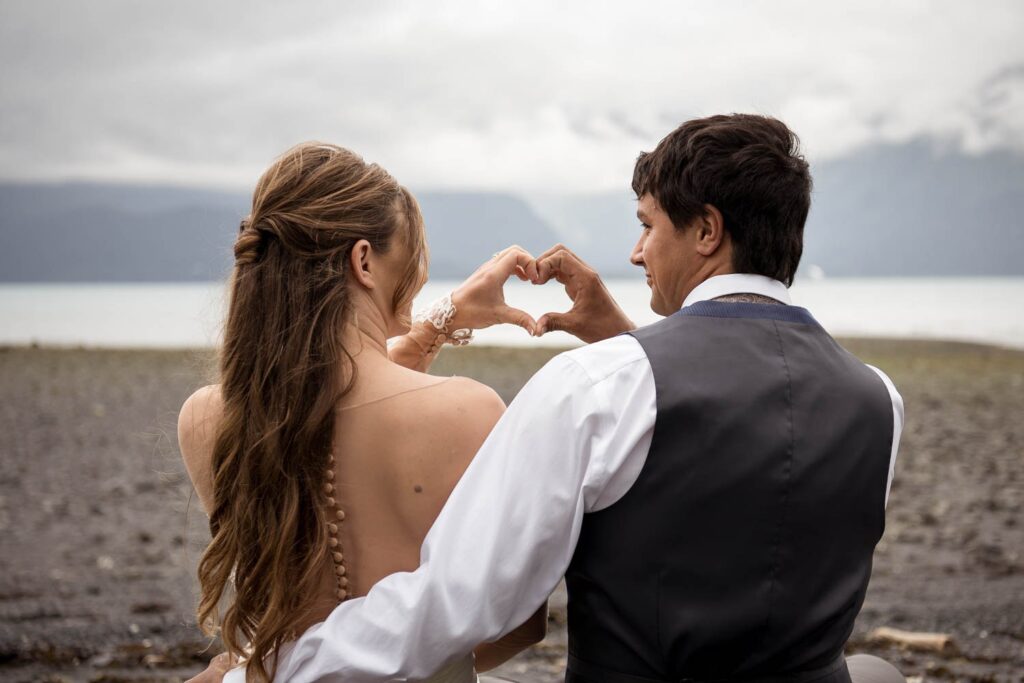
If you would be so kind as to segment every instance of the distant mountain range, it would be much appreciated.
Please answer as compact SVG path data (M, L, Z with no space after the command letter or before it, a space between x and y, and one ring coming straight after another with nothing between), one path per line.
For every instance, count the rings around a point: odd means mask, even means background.
M246 215L251 199L246 193L191 189L86 183L61 184L0 184L0 281L17 282L47 281L66 282L91 281L167 281L216 280L226 276L232 265L231 249L241 218ZM514 243L538 253L558 241L558 236L524 200L508 194L471 192L457 193L424 192L417 195L428 229L433 278L463 278L497 251Z
M970 156L921 142L875 147L814 167L815 192L805 240L804 270L813 264L830 276L1024 275L1024 157L1003 153ZM231 269L231 243L250 202L247 193L172 187L137 186L100 183L0 183L0 282L57 281L179 281L220 279ZM502 247L515 243L537 253L562 240L608 277L635 272L626 259L639 231L631 191L585 195L532 195L525 197L493 192L416 192L427 223L432 278L462 278Z
M1024 157L1003 152L972 156L937 149L922 140L906 145L869 148L851 157L825 164L815 171L815 192L807 228L803 264L818 264L830 276L1024 275Z
M975 156L937 148L930 142L921 140L905 144L866 148L850 156L812 166L814 189L811 211L806 228L801 274L816 266L828 276L997 276L1024 275L1024 156L998 152ZM540 213L550 219L565 239L604 273L630 272L627 256L639 233L632 193L626 188L623 192L576 196L531 196Z

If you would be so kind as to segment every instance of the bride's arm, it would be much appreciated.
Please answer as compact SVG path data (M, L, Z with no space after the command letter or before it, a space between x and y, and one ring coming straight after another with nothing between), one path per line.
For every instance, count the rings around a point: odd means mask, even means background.
M548 606L546 601L529 619L511 632L496 641L479 645L474 651L476 660L475 665L476 670L480 672L488 671L502 664L520 652L543 640L546 634L548 614Z
M504 300L503 287L506 281L514 275L522 280L528 280L525 269L534 259L529 253L514 245L497 254L481 266L451 293L451 301L454 308L454 315L443 330L438 330L429 321L414 323L407 334L398 338L390 344L388 354L393 362L411 369L426 372L449 335L459 329L477 330L504 323L519 325L532 335L537 327L533 318L523 311L508 306Z
M439 332L428 322L420 322L413 325L407 334L397 338L389 344L388 354L391 361L404 367L426 373L433 361L437 356L446 338L444 334Z
M202 507L208 515L212 509L214 497L211 467L212 454L217 424L221 417L222 405L219 385L212 385L201 388L192 394L184 403L179 415L177 432L179 448L187 471Z

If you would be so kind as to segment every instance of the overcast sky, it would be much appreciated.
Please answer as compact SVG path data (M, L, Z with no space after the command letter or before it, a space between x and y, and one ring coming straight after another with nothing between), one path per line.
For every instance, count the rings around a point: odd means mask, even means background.
M848 153L864 145L927 136L972 152L1024 148L1024 2L950 2L725 2L395 2L89 1L0 1L0 179L99 179L248 188L274 156L300 140L319 139L349 146L415 188L479 188L531 192L585 192L627 188L635 156L686 118L720 112L749 111L779 115L801 135L812 162Z

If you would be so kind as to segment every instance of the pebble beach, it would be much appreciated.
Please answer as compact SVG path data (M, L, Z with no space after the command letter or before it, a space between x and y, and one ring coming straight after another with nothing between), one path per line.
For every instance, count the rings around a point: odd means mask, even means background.
M208 538L205 515L199 508L177 453L175 426L178 408L190 392L213 379L212 351L106 350L0 347L0 679L7 681L126 682L181 682L201 670L220 647L204 638L195 624L195 566ZM1024 681L1024 351L952 342L848 339L841 342L860 358L887 371L905 397L907 421L888 509L886 532L877 550L870 590L847 650L885 656L913 680ZM431 372L469 376L491 385L509 402L530 375L559 350L473 347L444 350ZM561 680L565 659L565 596L560 590L552 598L548 639L495 672L518 681L544 683ZM941 649L894 641L879 636L879 627L948 635Z

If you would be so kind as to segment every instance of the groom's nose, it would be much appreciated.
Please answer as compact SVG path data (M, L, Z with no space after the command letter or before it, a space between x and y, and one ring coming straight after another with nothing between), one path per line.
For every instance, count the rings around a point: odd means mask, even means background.
M643 238L641 237L635 245L630 255L629 259L632 264L639 267L644 267L643 252Z

